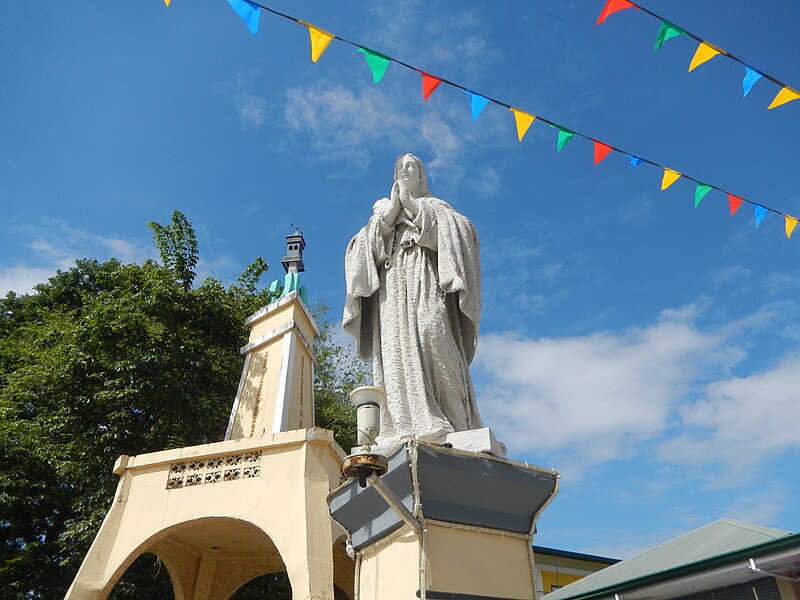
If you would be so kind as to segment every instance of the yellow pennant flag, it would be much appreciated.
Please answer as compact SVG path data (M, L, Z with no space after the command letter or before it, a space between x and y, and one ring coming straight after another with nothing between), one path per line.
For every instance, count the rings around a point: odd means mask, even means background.
M513 112L515 119L517 132L519 141L521 142L524 136L536 117L528 113L519 110L512 107L509 109Z
M787 215L784 215L785 219L785 230L787 238L791 239L792 232L793 232L798 222L798 219L791 217Z
M720 54L722 51L703 41L698 47L693 57L688 70L691 71L700 65L706 62L715 56Z
M311 46L312 61L316 63L321 56L325 51L332 40L336 36L303 21L297 21L301 24L304 25L308 28L310 36Z
M664 174L662 179L661 190L665 190L681 177L681 174L673 170L664 167Z
M800 99L800 93L786 86L787 87L782 88L776 96L768 107L768 109L771 109L789 102L795 100Z
M169 7L170 3L171 0L164 0L165 5L168 7Z

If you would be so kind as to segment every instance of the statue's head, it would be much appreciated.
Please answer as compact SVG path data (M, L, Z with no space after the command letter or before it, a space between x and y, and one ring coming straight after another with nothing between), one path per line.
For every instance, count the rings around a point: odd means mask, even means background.
M430 196L430 192L428 188L426 173L421 159L409 153L399 156L395 163L394 174L394 180L401 183L414 195L418 197Z

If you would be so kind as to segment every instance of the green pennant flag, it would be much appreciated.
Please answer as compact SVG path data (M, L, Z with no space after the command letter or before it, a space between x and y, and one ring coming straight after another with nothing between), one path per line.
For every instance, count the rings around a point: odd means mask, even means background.
M365 48L358 48L357 51L364 54L373 78L373 82L376 83L380 82L384 75L391 59L384 55Z
M710 185L702 184L698 183L696 187L695 194L695 208L697 208L702 200L708 192L712 189Z
M684 36L688 35L686 32L666 21L662 21L653 50L654 52L662 48L666 41L674 37L682 35Z
M575 135L575 132L555 126L554 126L558 131L557 151L561 151L567 144Z

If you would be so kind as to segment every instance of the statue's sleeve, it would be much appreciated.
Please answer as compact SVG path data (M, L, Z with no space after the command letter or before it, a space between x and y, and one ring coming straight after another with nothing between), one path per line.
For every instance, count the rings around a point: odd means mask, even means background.
M420 208L413 222L417 230L415 237L415 242L419 245L435 251L438 250L438 229L435 208L424 198L420 204Z
M374 336L376 321L379 317L376 291L380 288L379 270L387 257L387 234L391 240L391 228L387 227L379 215L373 215L368 224L353 237L348 245L345 255L345 272L346 294L343 321L343 327L346 332L355 338L358 355L365 360L372 360L375 344Z
M472 224L468 219L454 210L446 203L440 201L432 203L435 213L438 231L438 242L437 265L440 289L445 293L458 293L459 322L468 361L472 360L476 347L480 321L481 304L480 251L479 240Z

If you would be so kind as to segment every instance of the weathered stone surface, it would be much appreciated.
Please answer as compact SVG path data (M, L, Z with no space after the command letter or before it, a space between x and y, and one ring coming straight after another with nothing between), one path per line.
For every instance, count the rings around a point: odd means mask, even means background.
M374 383L386 390L386 403L382 407L380 446L405 438L436 441L448 433L482 427L469 372L469 365L475 353L481 307L479 241L471 222L448 204L430 194L422 161L408 153L398 158L395 167L395 180L389 197L376 201L370 220L351 241L347 249L345 263L347 293L343 321L344 329L355 338L360 357L373 362Z

